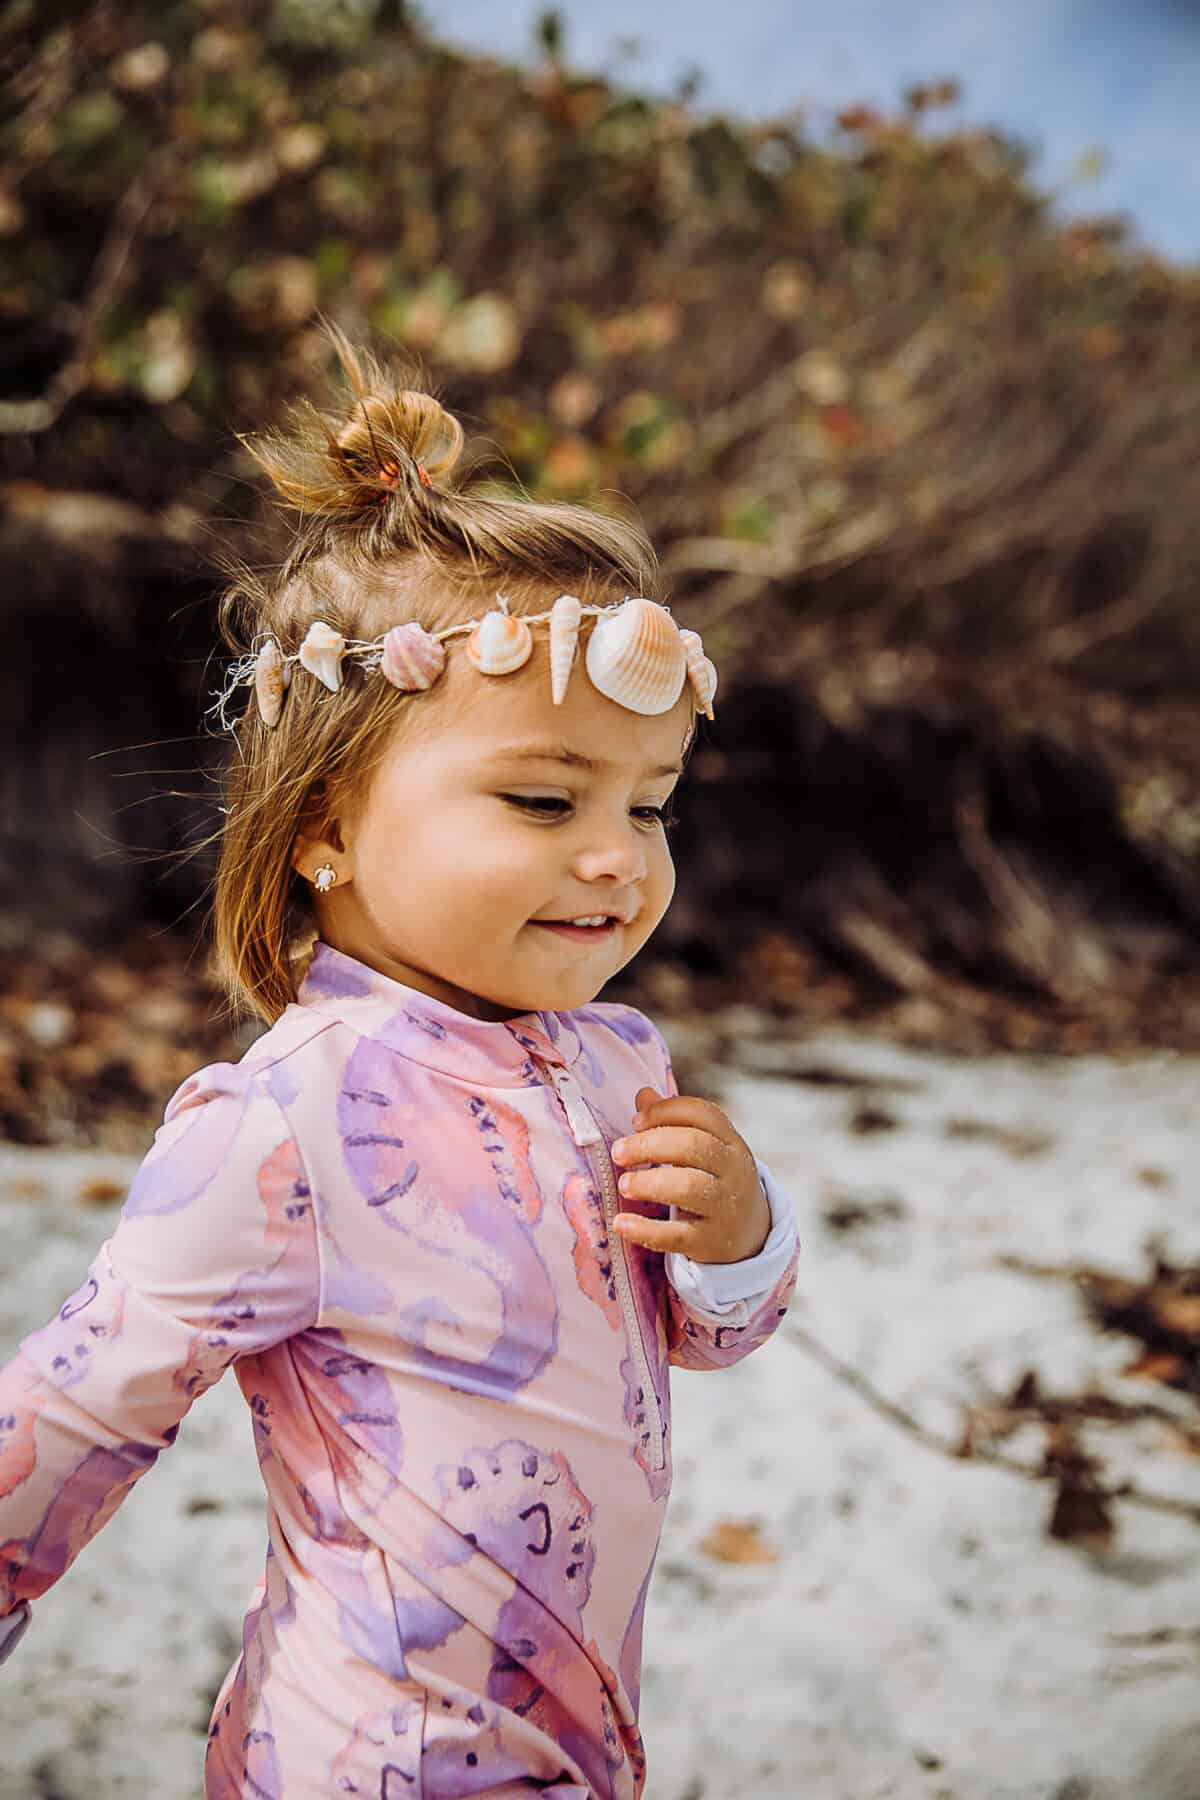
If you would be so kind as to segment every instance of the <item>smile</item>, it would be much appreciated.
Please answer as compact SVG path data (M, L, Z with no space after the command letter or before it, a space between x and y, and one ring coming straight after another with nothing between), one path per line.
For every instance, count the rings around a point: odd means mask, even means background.
M586 922L580 920L568 921L533 920L529 923L569 940L594 944L609 940L615 933L618 922L607 915L592 915Z

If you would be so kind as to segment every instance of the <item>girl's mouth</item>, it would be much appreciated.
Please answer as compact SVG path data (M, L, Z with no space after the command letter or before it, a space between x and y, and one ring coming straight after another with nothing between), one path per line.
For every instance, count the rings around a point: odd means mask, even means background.
M559 936L574 941L592 944L608 941L615 933L618 921L611 917L606 917L602 923L581 924L570 921L546 920L536 919L529 922Z

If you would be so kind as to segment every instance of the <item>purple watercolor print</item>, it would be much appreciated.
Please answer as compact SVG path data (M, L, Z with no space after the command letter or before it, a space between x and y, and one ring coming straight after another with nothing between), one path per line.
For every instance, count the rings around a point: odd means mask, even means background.
M491 1447L474 1447L456 1464L438 1467L441 1516L475 1548L514 1576L515 1590L499 1611L494 1634L498 1646L489 1680L489 1698L537 1723L586 1772L597 1796L612 1794L613 1773L626 1760L607 1694L597 1688L595 1661L579 1653L585 1634L584 1615L595 1567L591 1501L582 1493L562 1452L544 1452L522 1439L508 1439Z
M178 1090L165 1112L156 1143L139 1166L122 1208L123 1219L138 1219L177 1214L195 1202L234 1159L234 1148L250 1098L245 1075L231 1064L219 1064L205 1070L206 1083L195 1077ZM215 1089L207 1076L219 1073L223 1084ZM175 1120L184 1120L183 1129L174 1125ZM208 1104L211 1099L220 1099L224 1104Z
M364 1201L390 1229L413 1239L447 1263L470 1267L497 1288L501 1317L498 1334L482 1356L475 1360L431 1347L432 1326L445 1342L468 1325L449 1298L431 1294L406 1308L398 1324L414 1355L439 1380L461 1391L507 1400L541 1373L557 1351L558 1310L552 1280L537 1247L532 1226L541 1212L541 1198L528 1163L528 1128L518 1113L498 1103L466 1101L488 1177L480 1178L480 1159L467 1156L460 1138L449 1145L429 1137L414 1107L395 1093L392 1052L378 1043L363 1039L347 1063L337 1113L344 1164ZM455 1286L449 1270L444 1293L452 1296ZM420 1134L421 1152L414 1155L413 1133Z

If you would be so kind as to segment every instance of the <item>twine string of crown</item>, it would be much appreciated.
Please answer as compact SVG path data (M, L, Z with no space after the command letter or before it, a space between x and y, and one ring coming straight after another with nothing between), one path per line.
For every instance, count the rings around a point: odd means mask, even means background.
M562 593L545 612L523 616L510 613L506 598L497 592L497 607L480 617L430 633L415 620L402 621L374 639L347 638L324 620L314 619L296 653L285 656L274 636L267 636L231 666L212 709L224 730L231 729L227 708L240 687L253 686L259 719L269 729L278 725L296 666L310 673L331 693L341 689L346 661L358 663L366 674L378 671L397 690L411 694L429 690L442 674L446 663L446 643L465 635L467 657L482 676L513 674L528 662L534 649L533 626L548 622L551 695L555 706L563 703L578 650L582 620L594 619L582 660L589 681L599 692L630 711L650 716L671 710L689 682L698 708L711 720L718 675L697 631L678 628L667 607L638 595L605 606L583 605L577 597Z

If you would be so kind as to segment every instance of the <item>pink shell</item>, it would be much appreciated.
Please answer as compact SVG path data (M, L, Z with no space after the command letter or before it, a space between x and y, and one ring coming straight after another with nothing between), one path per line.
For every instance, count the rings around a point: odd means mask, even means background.
M481 673L498 675L516 671L529 660L533 649L532 631L524 619L498 610L487 612L469 635L466 646L468 656Z
M698 706L710 720L714 717L712 705L717 686L717 672L714 665L704 652L702 641L698 633L689 629L681 629L680 635L686 654L689 676Z
M443 671L446 659L445 646L414 620L389 629L384 638L380 668L385 678L399 690L408 692L423 691L431 687Z
M664 607L643 597L628 597L619 608L596 619L586 648L586 671L595 689L627 709L645 715L654 715L669 711L681 694L688 672L686 652L675 622Z

